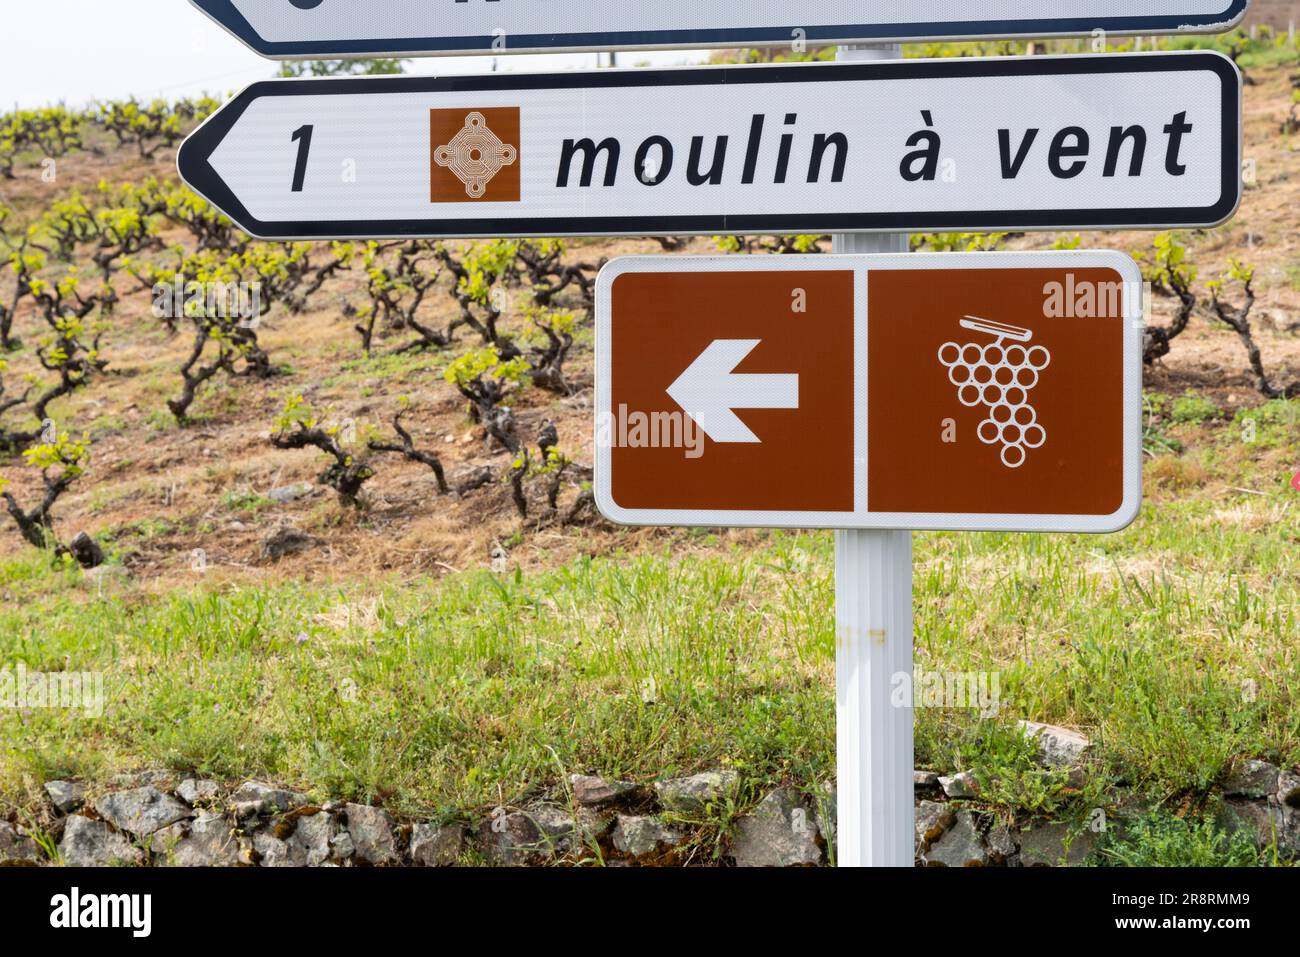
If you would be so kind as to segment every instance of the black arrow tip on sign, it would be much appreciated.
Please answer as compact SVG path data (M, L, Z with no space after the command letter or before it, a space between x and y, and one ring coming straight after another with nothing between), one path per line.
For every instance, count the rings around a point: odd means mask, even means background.
M213 173L207 159L211 153L211 147L204 143L200 135L202 126L183 141L177 152L177 170L181 180L196 191L200 191L197 183Z
M211 164L211 157L243 113L258 96L258 90L269 84L264 81L251 85L222 106L202 123L182 143L177 152L177 171L183 182L193 191L210 203L242 229L257 238L260 224L247 210Z
M286 56L286 52L280 49L282 45L269 41L258 33L232 0L189 0L193 5L254 51L267 58L282 58ZM297 7L310 0L286 0Z

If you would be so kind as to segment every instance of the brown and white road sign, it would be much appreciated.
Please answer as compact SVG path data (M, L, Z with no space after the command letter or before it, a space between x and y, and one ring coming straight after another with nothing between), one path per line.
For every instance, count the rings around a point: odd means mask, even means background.
M597 291L596 499L605 517L624 524L1105 532L1122 529L1136 517L1140 504L1142 280L1132 259L1112 251L968 255L635 257L612 260L600 274Z

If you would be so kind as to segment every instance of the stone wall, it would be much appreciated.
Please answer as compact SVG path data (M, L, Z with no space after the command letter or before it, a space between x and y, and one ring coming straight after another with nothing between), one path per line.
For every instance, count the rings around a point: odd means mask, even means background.
M75 866L443 866L482 862L497 866L602 862L612 866L653 865L817 866L832 863L837 799L833 784L775 788L730 823L723 834L694 822L731 819L730 810L743 806L739 774L721 769L644 785L577 774L526 804L454 821L403 820L382 808L347 802L314 803L306 794L252 780L232 789L218 783L154 770L130 776L94 795L72 780L45 783L47 807L36 830L0 818L0 866L64 864ZM1090 858L1103 832L1148 814L1151 808L1131 792L1117 790L1094 813L1071 820L1003 820L980 802L980 781L969 771L945 776L919 769L914 776L916 810L915 861L922 866L1049 866L1082 864ZM1276 846L1283 857L1300 857L1300 774L1260 760L1244 760L1222 786L1220 824L1227 832L1245 832L1260 848ZM1023 731L1037 743L1039 763L1079 783L1091 764L1089 739L1068 729L1022 721Z

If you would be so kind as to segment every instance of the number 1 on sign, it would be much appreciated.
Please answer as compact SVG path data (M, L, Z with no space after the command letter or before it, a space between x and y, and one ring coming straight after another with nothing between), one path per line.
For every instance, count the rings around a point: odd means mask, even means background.
M304 125L292 133L291 141L299 143L298 153L292 186L292 192L303 192L306 171L314 127L313 125Z

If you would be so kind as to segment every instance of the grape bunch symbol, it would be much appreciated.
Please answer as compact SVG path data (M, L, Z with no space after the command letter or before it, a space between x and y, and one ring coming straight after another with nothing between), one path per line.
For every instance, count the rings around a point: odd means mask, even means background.
M1031 330L968 316L959 322L963 329L994 337L994 342L943 343L937 356L947 371L950 382L957 387L958 400L967 408L982 408L988 412L976 431L981 441L988 445L1001 445L1001 461L1007 468L1018 469L1026 462L1028 451L1040 448L1047 440L1047 430L1038 422L1036 409L1030 404L1030 393L1038 384L1040 375L1051 363L1051 353L1042 345L1027 346L1033 335Z

